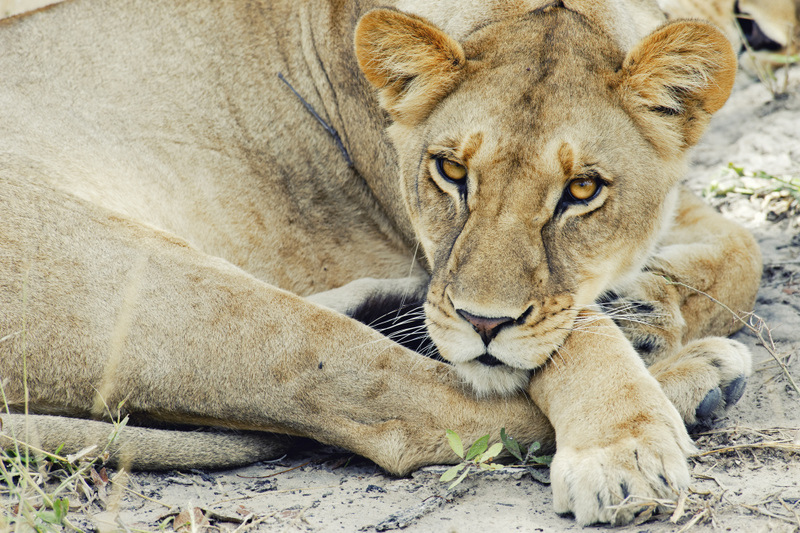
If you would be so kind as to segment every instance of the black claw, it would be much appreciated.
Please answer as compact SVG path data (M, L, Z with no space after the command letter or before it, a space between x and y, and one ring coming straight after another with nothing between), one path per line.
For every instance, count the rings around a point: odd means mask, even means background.
M695 415L698 420L702 420L710 418L722 400L722 392L718 387L714 387L705 397L697 408Z
M746 386L746 379L743 375L734 380L725 388L724 393L726 407L729 407L737 403L743 394Z

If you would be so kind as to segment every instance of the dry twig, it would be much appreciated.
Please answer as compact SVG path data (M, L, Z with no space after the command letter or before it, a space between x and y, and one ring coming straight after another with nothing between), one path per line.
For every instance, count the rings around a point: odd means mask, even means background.
M665 278L669 284L682 286L706 297L726 310L739 322L756 336L762 345L777 363L792 387L798 395L797 401L800 401L800 387L798 387L781 356L779 356L771 334L771 330L762 318L752 312L746 313L743 317L729 308L729 307L712 296L700 290L681 282L671 280L665 276ZM766 339L763 333L766 332Z

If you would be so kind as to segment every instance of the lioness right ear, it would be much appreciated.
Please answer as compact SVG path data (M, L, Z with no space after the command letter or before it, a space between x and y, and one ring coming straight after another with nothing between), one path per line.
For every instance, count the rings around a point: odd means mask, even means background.
M715 27L708 23L692 20L679 20L664 25L639 42L628 54L623 64L621 86L623 99L645 135L665 156L681 153L698 141L713 114L723 106L731 92L735 78L737 61L728 39Z
M355 30L355 50L359 65L368 81L379 90L379 102L397 123L414 124L422 120L438 102L453 90L461 78L461 73L466 61L461 45L423 18L388 9L374 9L362 17Z

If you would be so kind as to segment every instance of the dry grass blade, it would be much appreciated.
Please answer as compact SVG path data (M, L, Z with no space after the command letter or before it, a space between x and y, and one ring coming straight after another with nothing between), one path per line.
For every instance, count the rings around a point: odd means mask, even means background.
M730 452L742 449L775 449L793 452L800 452L800 446L788 441L782 441L778 442L768 442L745 444L735 445L709 450L692 455L692 457L701 457L716 454ZM714 477L708 476L705 477L716 481Z
M678 524L676 523L683 517L688 497L688 493L684 490L682 490L678 500L674 511L670 518L670 522Z
M796 522L790 518L783 516L764 510L752 505L744 504L740 504L741 507L756 513L772 518L777 519L790 524L794 524Z
M794 428L774 428L757 430L741 426L716 429L698 434L697 446L708 448L690 456L697 458L746 450L778 450L793 453L800 453L800 443L794 441ZM706 474L695 474L699 479L716 479Z
M800 527L800 516L796 510L795 511L794 507L790 507L781 497L779 500L782 506L789 512L793 514L797 523L798 527Z
M710 511L707 509L703 509L693 516L692 519L679 530L678 533L683 533L687 531L697 523L701 520L705 518L710 515Z

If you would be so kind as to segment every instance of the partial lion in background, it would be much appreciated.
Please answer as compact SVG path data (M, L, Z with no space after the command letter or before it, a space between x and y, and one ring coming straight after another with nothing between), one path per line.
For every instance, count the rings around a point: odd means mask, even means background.
M780 55L787 56L797 55L800 50L800 0L658 0L659 6L671 18L699 18L708 20L722 29L736 51L742 49L741 64L751 75L756 75L765 67L770 69L784 66L786 62L775 58Z

